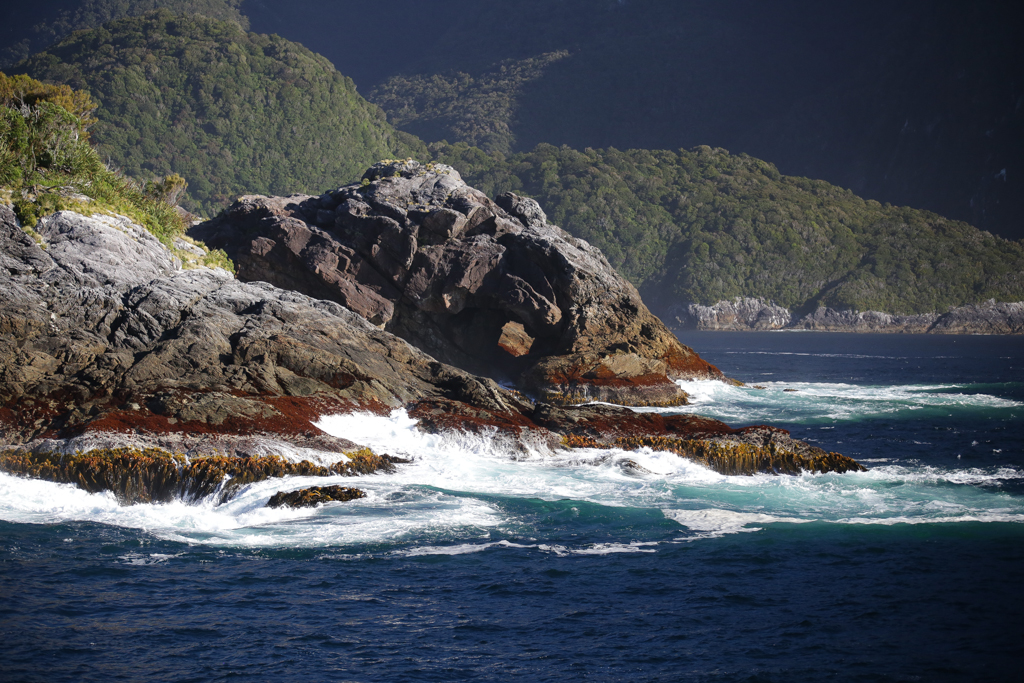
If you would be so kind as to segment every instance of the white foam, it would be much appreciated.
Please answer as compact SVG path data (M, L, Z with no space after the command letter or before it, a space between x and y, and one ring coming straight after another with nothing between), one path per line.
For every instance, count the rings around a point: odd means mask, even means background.
M769 524L817 521L850 524L881 524L971 521L1024 521L1024 502L1001 489L1024 478L1024 472L1011 467L947 468L889 461L863 473L734 477L721 475L671 453L651 450L582 449L560 454L511 450L499 439L463 434L425 435L402 410L387 416L364 414L324 417L318 424L324 431L413 461L392 473L358 477L293 477L263 481L243 487L231 501L219 506L213 497L194 505L177 502L155 505L119 506L111 494L89 494L75 487L0 474L0 519L17 522L44 523L84 520L140 529L169 540L234 547L351 547L359 544L414 545L408 554L465 554L495 548L584 555L653 551L657 546L613 541L574 547L540 538L535 545L519 545L500 538L507 533L543 535L543 531L532 527L538 514L598 515L601 508L657 510L701 538L756 531ZM335 483L364 489L366 498L305 509L264 507L275 492ZM743 390L715 382L702 385L712 397ZM530 502L563 500L593 504L546 508Z
M785 382L762 382L759 389L752 386L739 387L713 380L680 381L678 385L690 395L690 405L676 408L672 412L696 413L730 422L756 423L761 422L813 423L822 421L855 420L883 416L893 417L925 409L1001 409L1022 407L1022 403L993 395L954 390L967 388L961 385L949 384L869 386L839 383ZM659 409L637 409L642 412Z
M666 518L670 519L692 530L719 534L755 531L762 530L758 528L747 528L752 524L793 523L803 523L815 520L790 517L782 517L760 513L742 512L725 509L710 508L708 509L663 509L662 511Z

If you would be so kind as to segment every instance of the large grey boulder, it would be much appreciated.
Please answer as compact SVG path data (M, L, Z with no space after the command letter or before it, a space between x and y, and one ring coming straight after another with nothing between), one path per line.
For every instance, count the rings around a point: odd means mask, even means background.
M152 435L189 434L193 439L169 440L185 450L198 446L199 436L233 434L251 447L254 435L286 436L310 447L336 448L338 444L309 424L321 413L357 407L385 410L426 398L468 400L496 411L516 411L523 404L489 380L478 378L436 361L339 304L260 283L242 283L224 270L185 270L155 238L125 220L63 212L45 218L40 224L45 250L19 228L10 209L0 206L0 249L5 267L0 272L0 288L7 294L0 302L0 444L45 439L80 438L89 433L147 433ZM232 451L231 441L215 440L217 448Z
M548 401L575 402L595 399L626 404L667 405L686 401L673 379L721 377L721 373L682 344L645 306L635 288L615 272L598 249L549 223L536 201L507 192L496 202L466 184L452 167L399 161L379 163L367 171L362 181L313 197L243 197L217 219L193 228L191 234L212 247L225 249L236 263L241 280L262 281L340 303L442 361L514 385Z

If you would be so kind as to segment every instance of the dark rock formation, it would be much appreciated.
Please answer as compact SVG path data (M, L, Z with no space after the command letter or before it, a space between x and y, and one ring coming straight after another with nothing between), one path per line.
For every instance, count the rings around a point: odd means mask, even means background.
M222 439L213 446L231 452L260 435L296 439L301 446L342 451L354 445L325 435L309 423L321 414L363 408L385 410L427 397L467 400L494 410L516 411L518 400L494 384L438 362L339 305L258 283L242 284L225 272L202 269L181 272L167 249L142 229L116 220L62 212L44 218L36 228L48 245L45 251L17 226L11 211L0 206L0 249L5 266L0 272L0 286L6 294L0 304L0 442L33 444L49 450L62 450L58 445L38 441L93 437L88 447L149 444L194 454L201 436L215 434Z
M839 310L822 307L801 317L784 308L761 299L739 297L731 301L721 301L711 306L693 304L672 307L669 317L678 329L719 330L738 331L784 329L873 333L995 334L1024 334L1024 302L1000 303L993 301L956 307L944 313L930 313L907 315L892 314L876 311L859 311Z
M534 412L533 420L536 424L552 428L561 434L565 445L574 448L619 448L629 450L645 447L672 452L726 475L762 473L777 474L797 474L802 471L823 472L865 471L863 467L852 459L837 453L829 452L793 438L787 430L763 425L734 429L716 420L693 415L665 415L654 413L625 412L614 406L589 405L568 407L541 406Z
M237 457L214 456L189 460L179 454L174 454L158 449L97 449L85 454L63 454L47 452L0 451L0 471L62 483L72 483L89 492L111 491L122 505L167 502L176 499L194 502L217 493L220 504L229 500L245 485L271 478L293 475L310 476L351 476L379 471L389 472L394 470L393 459L363 449L345 454L346 458L328 466L316 465L308 461L292 462L273 456Z
M454 168L406 162L381 162L368 171L363 181L314 197L243 197L217 219L193 228L191 235L231 255L243 281L262 281L340 303L438 359L479 374L512 383L546 401L573 402L601 400L631 405L671 405L686 401L673 379L721 377L721 373L679 342L644 305L635 289L615 272L597 249L550 224L535 201L506 192L495 202L463 182Z
M314 507L320 504L334 501L345 502L365 497L365 492L355 488L334 485L321 487L311 487L289 492L279 492L273 495L267 503L266 507L276 508L284 506L296 508L303 507Z

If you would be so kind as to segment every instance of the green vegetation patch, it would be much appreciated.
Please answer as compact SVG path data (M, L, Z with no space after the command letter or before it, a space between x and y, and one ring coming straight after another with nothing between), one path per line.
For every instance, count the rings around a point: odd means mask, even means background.
M4 188L23 227L38 239L33 230L42 216L56 211L72 209L88 213L107 212L125 215L143 225L169 247L185 227L184 219L166 199L147 193L143 187L119 173L109 170L89 143L88 125L96 120L91 116L95 106L87 94L73 90L67 86L45 84L25 76L10 77L0 72L0 187Z
M180 14L198 14L222 20L231 21L245 29L249 27L248 19L240 13L241 0L49 0L35 3L25 2L8 11L8 18L24 27L19 33L24 38L0 46L0 68L8 68L32 54L54 44L74 31L92 29L113 20L131 16L137 16L156 9L161 8Z
M392 77L369 93L368 99L382 107L393 125L431 140L449 139L477 146L489 153L510 154L516 140L512 132L518 98L524 85L541 77L551 64L569 56L567 51L561 50L522 60L504 60L479 76L454 71L441 74Z
M357 177L378 158L425 154L422 142L389 126L382 111L359 96L352 81L335 70L328 60L280 37L248 33L234 23L197 16L177 16L163 9L135 18L119 20L98 29L76 33L58 45L23 62L18 69L46 82L66 83L89 92L99 105L93 135L98 151L131 176L142 179L179 174L190 181L181 205L196 213L214 214L239 195L253 193L277 194L314 193Z

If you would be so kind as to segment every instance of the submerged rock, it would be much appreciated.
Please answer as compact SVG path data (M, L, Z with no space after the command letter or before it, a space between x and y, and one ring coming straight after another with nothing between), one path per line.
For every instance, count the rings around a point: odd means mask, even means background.
M193 228L190 234L213 247L225 249L236 263L241 280L262 281L342 304L443 362L514 385L544 401L570 403L598 400L630 405L675 405L686 401L674 379L721 378L721 373L680 342L645 306L635 288L615 272L598 249L550 224L536 201L506 192L496 202L466 184L452 167L404 162L381 162L366 172L363 183L345 186L317 197L243 197L218 218Z
M296 508L303 507L314 507L325 502L345 502L365 497L366 493L359 489L337 485L320 487L311 487L289 492L279 492L273 495L265 507L276 508L284 506Z

